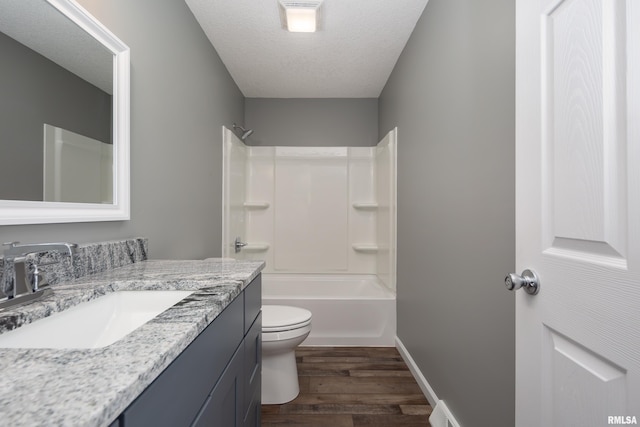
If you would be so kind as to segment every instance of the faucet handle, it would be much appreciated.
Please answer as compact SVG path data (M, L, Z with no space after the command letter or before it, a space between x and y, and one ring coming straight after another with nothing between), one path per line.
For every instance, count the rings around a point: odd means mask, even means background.
M33 264L33 272L29 274L29 280L31 287L31 292L34 293L38 291L41 287L49 285L45 278L43 274L39 271L39 265L48 265L58 263L56 262L49 262L51 263L46 263L38 265L39 264Z
M31 286L31 292L35 293L41 288L49 285L49 284L44 275L40 270L40 267L58 264L62 261L60 259L55 261L33 263L33 271L27 274L29 283Z
M44 266L58 264L62 261L60 259L52 261L44 262L33 262L31 272L26 264L24 270L25 283L29 292L33 293L38 292L41 288L46 287L50 284L49 283L44 274L40 268Z

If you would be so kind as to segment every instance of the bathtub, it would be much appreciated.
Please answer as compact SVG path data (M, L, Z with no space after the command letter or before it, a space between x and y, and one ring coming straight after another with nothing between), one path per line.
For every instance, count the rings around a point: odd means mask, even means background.
M375 275L319 275L297 274L266 274L262 275L263 294L262 299L263 304L278 305L287 305L305 308L312 312L312 327L310 335L301 345L305 346L394 346L396 331L396 305L395 294L381 283Z

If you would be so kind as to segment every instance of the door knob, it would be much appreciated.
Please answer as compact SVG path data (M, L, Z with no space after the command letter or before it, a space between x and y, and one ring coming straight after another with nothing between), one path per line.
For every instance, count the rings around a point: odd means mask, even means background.
M535 272L527 269L522 272L522 275L518 275L513 273L510 274L505 277L505 285L508 290L517 290L523 288L525 292L531 295L535 295L539 292L540 288L540 282L538 277Z

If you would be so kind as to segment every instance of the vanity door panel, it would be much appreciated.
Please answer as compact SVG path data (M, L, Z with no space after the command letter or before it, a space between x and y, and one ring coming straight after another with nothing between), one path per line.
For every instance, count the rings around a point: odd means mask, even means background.
M215 386L211 394L192 426L195 427L210 427L214 426L227 427L243 427L243 373L242 369L243 365L243 345L237 351L218 382Z
M261 399L261 366L262 342L261 338L262 318L260 312L249 331L246 335L244 341L244 382L245 386L244 395L244 427L260 427Z
M243 339L243 299L241 295L228 306L223 311L184 351L124 412L122 418L125 427L141 426L167 427L188 426L193 422L217 381Z

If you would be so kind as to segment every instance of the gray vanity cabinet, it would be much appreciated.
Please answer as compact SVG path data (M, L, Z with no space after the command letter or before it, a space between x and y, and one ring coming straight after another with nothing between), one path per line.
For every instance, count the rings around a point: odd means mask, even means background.
M120 427L156 426L179 427L185 426L230 427L260 427L261 327L261 278L259 274L233 302L226 307L220 314L119 417Z

